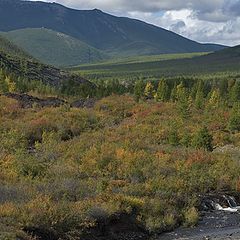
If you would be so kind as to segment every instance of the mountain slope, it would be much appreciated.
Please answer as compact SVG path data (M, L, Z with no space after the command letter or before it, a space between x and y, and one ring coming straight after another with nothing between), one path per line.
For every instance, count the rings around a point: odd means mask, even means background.
M71 80L79 84L86 84L90 86L93 84L77 75L70 74L69 72L61 70L57 68L34 61L18 58L14 56L7 55L1 52L0 55L0 69L2 69L9 74L29 80L40 81L45 84L55 87L59 87L67 81Z
M79 40L64 34L43 28L35 29L24 29L12 31L5 33L4 32L4 36L22 48L27 52L42 62L56 66L69 66L78 64L89 63L99 61L108 57L98 50L84 43Z
M14 76L16 78L23 78L30 81L39 81L45 84L55 87L59 87L68 82L71 81L77 84L77 85L82 84L87 85L92 87L95 85L90 82L86 80L78 75L74 75L70 73L48 65L40 63L12 43L0 36L0 70L4 72L8 75Z
M114 56L124 56L144 54L176 53L193 52L202 52L219 50L224 46L214 45L206 45L195 42L180 36L174 33L147 23L133 19L121 17L116 17L105 13L99 10L78 10L70 9L58 4L54 3L33 2L16 0L0 0L0 31L9 31L24 28L39 28L43 27L67 34L80 40L94 47L105 51Z
M32 57L29 55L20 48L2 36L0 36L0 52L5 52L5 53L10 55L17 56L24 58L27 58L28 59Z
M208 55L200 58L202 61L206 60L216 62L222 62L223 65L225 61L227 64L228 62L239 63L240 63L240 45L237 46L228 48L227 48L220 51L215 52Z

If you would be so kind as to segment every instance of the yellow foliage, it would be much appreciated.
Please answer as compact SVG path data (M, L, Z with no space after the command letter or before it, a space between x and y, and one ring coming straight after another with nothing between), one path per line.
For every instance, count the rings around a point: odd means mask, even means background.
M11 203L3 203L5 204L1 204L0 207L0 217L4 218L5 217L12 217L17 216L19 210L18 209L15 204Z
M184 214L185 220L185 225L187 226L191 226L191 227L196 225L198 222L199 218L199 214L196 208L194 207L191 208L186 210Z

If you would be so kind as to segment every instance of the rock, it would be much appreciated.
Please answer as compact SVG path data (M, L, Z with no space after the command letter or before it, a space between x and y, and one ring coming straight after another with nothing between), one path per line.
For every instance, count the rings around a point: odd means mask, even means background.
M201 197L201 203L199 209L200 211L204 211L223 210L227 210L231 211L232 208L234 210L232 210L233 212L237 211L238 207L239 196L234 196L230 193L222 193L217 194L209 194L202 196Z
M78 108L93 108L96 102L96 99L90 98L88 99L80 99L71 103L71 107Z
M17 100L22 108L31 108L35 106L40 107L58 107L67 103L66 101L58 98L51 97L44 99L42 99L25 94L7 93L2 95L5 95L3 96Z
M3 96L17 100L22 108L31 108L35 106L40 107L60 107L61 105L68 104L68 102L62 99L57 98L53 97L50 97L43 99L26 94L8 93L4 93L6 94L2 94ZM70 107L77 108L93 108L97 100L92 98L88 98L90 99L81 99L77 100L70 104ZM1 93L0 95L1 97Z

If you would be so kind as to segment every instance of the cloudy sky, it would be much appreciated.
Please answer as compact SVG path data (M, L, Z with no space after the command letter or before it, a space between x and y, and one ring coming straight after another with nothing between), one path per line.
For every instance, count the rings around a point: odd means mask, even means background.
M57 0L55 1L67 6L79 9L89 9L98 8L104 11L120 16L126 16L143 20L176 32L184 36L200 42L211 42L229 45L235 45L240 44L240 0Z

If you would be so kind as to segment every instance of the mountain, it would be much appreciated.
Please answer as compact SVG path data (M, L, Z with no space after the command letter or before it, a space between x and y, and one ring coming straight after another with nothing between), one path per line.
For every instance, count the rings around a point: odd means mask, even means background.
M219 50L225 47L223 46L211 44L201 44L190 40L172 32L156 26L137 20L124 17L117 17L103 12L97 9L91 10L79 10L71 9L55 3L36 2L15 0L0 0L0 31L10 31L27 28L42 28L42 27L66 34L102 51L116 57L122 56L145 55L167 53L205 52Z
M43 28L39 28L31 29L22 29L8 32L2 34L14 43L19 46L34 57L42 62L56 66L70 66L78 64L89 63L96 62L107 58L107 56L100 51L94 48L75 38L69 36L65 34L57 32Z
M28 59L32 57L25 52L20 48L2 36L0 36L0 52L4 52L5 54L14 55L12 56L17 56Z

